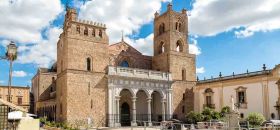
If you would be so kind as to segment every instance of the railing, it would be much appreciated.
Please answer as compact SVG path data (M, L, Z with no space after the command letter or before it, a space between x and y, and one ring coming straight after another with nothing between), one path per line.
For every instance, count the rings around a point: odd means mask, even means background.
M117 66L118 67L110 66L109 65L108 74L109 75L120 76L127 77L142 78L146 79L163 80L168 81L172 81L171 73L158 71L151 70L147 70L134 68L121 67Z
M262 70L264 71L249 72L241 74L236 74L235 76L235 74L227 76L223 76L209 79L199 80L198 83L202 83L213 82L217 81L226 80L237 78L249 77L254 76L260 75L267 74L271 73L271 70Z

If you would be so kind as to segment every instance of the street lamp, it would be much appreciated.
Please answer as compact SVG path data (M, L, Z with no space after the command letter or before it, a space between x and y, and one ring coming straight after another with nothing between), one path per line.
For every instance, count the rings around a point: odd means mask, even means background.
M12 69L13 61L16 60L17 56L17 47L13 41L11 41L11 42L8 46L7 44L7 49L6 56L1 58L1 59L5 59L10 61L10 66L9 75L8 90L8 101L11 102L11 89L12 73Z

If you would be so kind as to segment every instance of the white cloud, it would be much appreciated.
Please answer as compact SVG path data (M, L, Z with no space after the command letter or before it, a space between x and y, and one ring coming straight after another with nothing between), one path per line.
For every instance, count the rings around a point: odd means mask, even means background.
M190 44L189 45L189 53L191 54L200 55L201 53L201 48L198 46L197 41L196 39L192 38L189 40L193 42Z
M276 29L280 29L280 0L253 0L255 1L249 0L196 0L193 5L193 8L190 13L191 14L189 23L190 33L193 35L208 36L212 36L224 32L235 30L235 35L238 37L245 37L252 36L256 32L264 32L271 31Z
M153 54L153 41L154 35L152 32L151 34L144 38L140 38L135 40L127 38L125 38L125 41L131 45L139 51L145 55L147 55L152 56Z
M60 33L61 35L62 29L60 28L53 27L55 28L53 28L48 29L46 36L47 34L48 39L42 40L38 42L39 43L32 46L20 46L19 49L19 53L20 51L21 55L19 55L17 62L25 64L26 63L33 63L38 65L41 67L49 67L50 65L56 61L57 43Z
M196 73L199 74L205 73L205 71L204 67L199 67L201 68L196 68Z
M12 74L13 77L23 77L27 76L27 73L23 71L13 71Z
M63 11L63 8L60 2L60 0L1 0L0 5L0 37L7 39L14 40L18 42L24 43L29 42L35 43L41 40L41 33L42 29L48 26L49 26L50 22L54 20L57 16L57 15Z
M138 32L142 25L146 24L152 21L154 17L154 13L159 10L161 9L161 3L170 1L172 0L95 0L93 1L87 1L80 9L80 13L79 17L83 19L86 19L104 23L107 25L109 37L110 37L110 42L112 43L120 41L121 33L123 29L125 36L134 34ZM140 8L143 7L145 8Z

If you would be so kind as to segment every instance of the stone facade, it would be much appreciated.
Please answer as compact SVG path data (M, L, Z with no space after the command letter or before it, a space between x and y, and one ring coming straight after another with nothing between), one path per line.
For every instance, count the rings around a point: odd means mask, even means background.
M30 87L27 86L27 87L12 86L11 89L11 102L16 105L19 106L20 106L25 109L29 111L30 107ZM8 99L8 86L0 86L0 98L7 101Z
M63 31L57 44L57 61L53 68L43 72L41 68L32 80L33 91L36 103L35 109L42 116L47 116L51 119L74 124L85 124L90 123L95 126L114 126L130 124L130 122L124 122L127 115L132 125L137 125L135 120L152 121L158 121L167 120L173 118L183 119L185 113L193 110L194 104L194 95L192 91L195 84L195 55L189 54L187 38L188 31L186 9L181 12L176 12L172 10L172 5L169 4L166 12L161 15L155 14L154 56L145 56L122 39L119 43L109 45L109 39L106 33L106 26L103 24L77 19L77 13L75 9L67 9ZM52 85L55 85L54 89L50 89ZM125 108L129 109L126 112Z

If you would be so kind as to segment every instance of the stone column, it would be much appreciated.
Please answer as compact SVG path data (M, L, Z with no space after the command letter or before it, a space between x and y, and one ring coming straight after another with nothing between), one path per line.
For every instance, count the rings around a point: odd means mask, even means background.
M152 126L151 119L151 102L152 98L150 96L148 99L147 97L148 109L148 125L151 126Z
M115 97L116 105L116 116L115 114L116 119L115 120L116 126L120 126L120 109L119 111L120 106L119 105L120 97L118 96L119 97Z
M167 92L168 97L167 101L168 99L167 104L167 109L168 119L172 119L172 110L173 112L172 108L173 110L172 105L172 89L168 89L168 94Z
M165 99L162 99L162 121L165 121L165 114L166 116L165 111Z
M132 115L133 113L132 119L131 126L137 126L136 119L136 101L137 97L132 97Z

